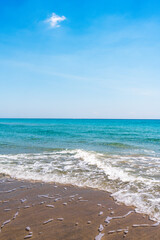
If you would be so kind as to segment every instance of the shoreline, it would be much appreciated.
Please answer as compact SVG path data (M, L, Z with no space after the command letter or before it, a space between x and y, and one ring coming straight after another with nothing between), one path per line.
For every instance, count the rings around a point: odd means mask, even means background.
M1 240L16 240L28 238L31 239L47 240L52 239L58 240L63 239L67 240L90 239L108 239L112 240L117 239L143 239L149 240L150 239L158 240L160 235L160 225L149 219L148 215L135 212L135 208L131 206L130 207L116 202L111 195L111 193L101 190L85 187L79 187L68 184L51 183L47 183L36 181L19 180L10 178L2 178L6 181L0 181L0 224L1 228L0 237ZM29 226L28 231L25 229Z

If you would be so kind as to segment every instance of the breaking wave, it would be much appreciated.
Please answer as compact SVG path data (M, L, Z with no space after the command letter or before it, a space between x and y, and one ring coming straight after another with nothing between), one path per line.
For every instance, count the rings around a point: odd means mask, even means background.
M40 153L10 154L0 154L0 174L10 175L11 177L19 179L34 180L49 182L56 182L75 185L79 186L97 188L103 190L110 191L115 199L119 202L125 203L127 205L132 205L136 207L137 212L145 213L149 215L151 219L160 221L160 189L159 182L160 178L159 174L160 168L160 159L159 157L136 155L111 155L97 152L78 149L73 150L59 149L53 149L53 151Z

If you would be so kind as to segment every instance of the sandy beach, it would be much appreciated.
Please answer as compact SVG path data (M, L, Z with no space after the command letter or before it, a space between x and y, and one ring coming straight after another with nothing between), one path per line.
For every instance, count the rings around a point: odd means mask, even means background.
M160 225L157 226L157 224L149 219L147 215L140 214L136 213L133 207L129 207L117 204L110 195L110 194L104 191L96 190L89 188L81 188L70 185L65 185L54 183L45 183L24 181L20 181L8 178L9 179L1 179L0 186L0 224L1 226L0 239L3 240L38 239L39 240L63 240L61 239L69 240L73 239L73 240L112 239L144 239L149 240L151 239L158 240L160 235Z

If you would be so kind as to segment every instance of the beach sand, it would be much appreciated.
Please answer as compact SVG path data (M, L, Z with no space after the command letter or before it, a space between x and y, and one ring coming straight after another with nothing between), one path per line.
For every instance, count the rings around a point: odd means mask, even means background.
M86 188L81 188L70 185L65 185L54 183L46 183L23 181L14 180L9 178L0 181L0 223L1 229L0 236L0 240L19 240L26 239L49 240L82 240L105 239L110 240L131 239L140 240L144 239L149 240L160 240L160 225L154 226L155 222L149 220L148 215L139 214L135 212L133 207L128 207L124 205L117 204L113 199L108 192ZM104 234L102 238L100 237Z

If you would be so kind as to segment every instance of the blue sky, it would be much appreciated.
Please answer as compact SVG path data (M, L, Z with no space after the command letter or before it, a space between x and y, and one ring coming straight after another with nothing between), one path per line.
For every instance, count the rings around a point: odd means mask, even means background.
M151 0L98 0L80 0L6 0L0 2L0 117L30 117L63 118L160 118L160 1Z

